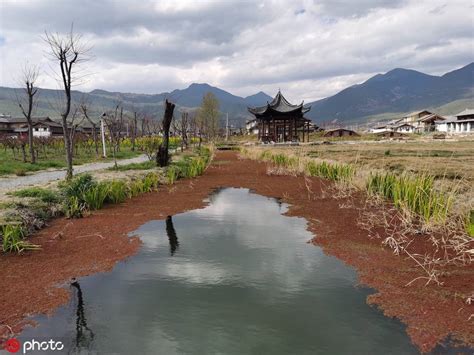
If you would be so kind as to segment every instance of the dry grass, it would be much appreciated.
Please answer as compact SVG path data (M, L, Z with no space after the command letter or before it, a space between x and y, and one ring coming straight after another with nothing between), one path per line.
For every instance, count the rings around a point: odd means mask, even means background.
M390 204L381 196L377 194L367 195L366 204L361 210L359 225L368 231L369 237L381 239L382 244L391 248L395 254L409 256L424 272L424 276L408 282L407 287L419 279L425 279L427 285L431 282L440 284L438 277L442 274L442 267L449 264L467 264L474 261L474 239L466 231L467 216L474 206L474 141L463 141L459 142L439 141L427 142L418 141L414 142L341 142L337 144L322 144L292 147L286 146L247 147L241 151L245 157L255 160L263 160L269 162L268 173L282 175L304 175L309 198L314 192L306 176L318 176L336 181L323 188L322 195L341 198L340 208L353 208L354 205L350 198L355 190L366 191L367 183L374 172L381 174L391 174L417 180L421 176L428 177L434 181L428 188L430 194L450 197L442 218L420 215L407 203ZM328 164L332 166L350 166L355 170L342 180L330 175L310 174L307 166L312 164ZM425 235L434 247L432 254L421 255L412 250L413 236ZM383 237L376 232L383 229ZM375 206L378 213L370 212Z

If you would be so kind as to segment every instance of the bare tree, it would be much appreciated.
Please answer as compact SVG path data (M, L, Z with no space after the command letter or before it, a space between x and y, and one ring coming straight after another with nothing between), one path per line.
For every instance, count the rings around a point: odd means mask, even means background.
M66 179L71 179L73 174L73 146L68 133L68 119L71 112L71 89L73 85L80 78L76 74L79 65L88 59L86 55L89 50L86 46L81 36L73 33L73 29L71 26L71 31L65 35L54 33L45 32L44 40L49 46L49 51L53 60L59 64L60 71L58 75L60 84L64 92L64 96L61 101L62 104L58 108L60 112L66 155L67 168Z
M190 126L189 113L185 111L186 112L182 112L181 117L179 120L174 120L173 123L173 128L174 132L180 136L181 144L181 150L182 152L185 148L187 149L189 144L188 141L188 132L190 128Z
M113 112L106 113L103 115L104 121L108 131L110 140L111 142L112 152L114 160L114 167L117 168L117 160L116 156L119 149L120 145L121 136L124 124L123 106L117 104Z
M27 121L28 129L28 142L32 164L36 164L36 157L34 148L33 137L33 126L32 115L35 104L35 96L39 89L35 86L39 73L38 67L30 65L25 65L22 73L21 82L24 88L24 99L17 97L17 101L20 108L23 114Z
M131 118L130 123L130 134L132 147L131 148L132 151L135 151L136 147L136 139L138 132L138 126L139 114L135 109L133 113L133 118Z
M92 128L92 133L94 144L96 155L97 156L99 156L98 131L97 133L97 123L92 120L89 113L89 104L84 97L79 105L79 108L82 114L87 121L88 121Z
M157 165L161 167L167 166L169 163L169 154L168 150L169 146L169 133L174 111L175 105L167 100L165 102L165 111L163 119L163 140L158 150L156 158Z

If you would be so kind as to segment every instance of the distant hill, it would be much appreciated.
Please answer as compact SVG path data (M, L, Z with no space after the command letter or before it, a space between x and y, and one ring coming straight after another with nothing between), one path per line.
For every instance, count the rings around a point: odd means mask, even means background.
M340 122L357 121L368 117L391 112L407 112L420 109L437 107L448 104L454 101L474 105L474 62L464 67L439 76L432 76L413 70L397 68L384 74L377 74L363 83L349 87L333 96L311 103L312 109L306 116L317 121L330 121L336 119Z
M142 94L111 92L103 90L94 90L88 93L77 91L73 91L73 101L78 102L84 99L90 103L93 113L97 117L106 110L113 109L118 102L122 103L127 111L137 110L161 120L164 110L163 102L167 98L177 104L178 111L196 110L201 104L203 96L208 92L212 92L219 101L222 117L228 112L230 122L236 126L241 126L251 117L247 110L248 106L264 105L268 101L273 100L270 96L262 92L243 98L207 84L192 83L188 88L157 94ZM22 115L16 102L16 96L22 94L22 89L0 87L0 114ZM54 109L55 105L61 92L56 90L40 89L37 109L35 115L41 115L58 116Z
M465 108L474 108L474 62L464 67L439 76L428 75L414 70L396 68L384 74L377 74L363 83L349 87L330 97L310 103L312 109L306 116L317 122L336 120L342 124L360 122L368 119L377 120L395 117L400 114L420 109L431 109L442 114L453 114ZM262 106L273 99L262 91L244 98L204 83L193 83L188 87L158 94L142 94L111 92L103 90L94 90L89 93L74 91L73 98L76 102L84 98L89 102L96 116L108 109L113 109L118 102L122 102L127 111L138 110L158 119L162 117L164 100L168 98L177 104L178 111L195 110L200 106L204 94L211 92L218 98L222 115L229 114L230 123L236 126L242 126L246 120L252 117L247 110L247 106ZM21 89L0 87L0 113L16 115L21 115L15 99ZM54 117L59 116L52 108L61 92L54 90L40 89L37 115L48 115Z

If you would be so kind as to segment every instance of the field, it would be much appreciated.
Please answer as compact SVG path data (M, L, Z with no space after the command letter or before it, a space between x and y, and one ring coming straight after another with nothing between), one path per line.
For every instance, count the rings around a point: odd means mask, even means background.
M47 149L45 153L38 156L36 164L32 164L29 162L23 162L23 160L20 152L13 153L11 149L4 148L0 150L0 176L5 175L25 175L26 173L39 171L51 168L66 168L66 161L64 155L64 151L53 149ZM98 157L94 152L82 149L79 149L74 156L74 165L80 165L93 162L102 161L111 161L112 159L111 155L104 159L99 155ZM140 155L141 153L137 151L131 151L130 147L126 147L117 153L117 159L125 159L134 157Z

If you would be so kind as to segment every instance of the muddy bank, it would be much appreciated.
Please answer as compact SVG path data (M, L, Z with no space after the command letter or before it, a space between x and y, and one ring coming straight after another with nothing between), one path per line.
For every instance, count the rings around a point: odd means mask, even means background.
M451 268L440 279L445 283L442 287L432 284L425 287L423 279L406 288L406 283L423 274L409 259L391 254L391 250L382 247L380 239L368 238L368 233L356 225L364 199L335 199L329 194L323 193L328 183L322 180L288 176L267 176L265 164L247 160L239 160L235 152L220 152L204 175L195 179L178 181L175 185L132 199L121 205L110 206L84 219L73 220L59 219L32 238L32 242L42 245L43 251L16 256L0 256L0 266L3 276L0 280L0 323L7 325L15 332L20 331L26 316L38 313L49 313L69 299L69 288L60 286L68 282L71 278L109 270L119 261L127 258L138 250L140 243L138 239L128 238L127 234L151 219L162 219L170 215L202 207L204 198L214 189L220 187L240 187L249 188L263 195L280 198L292 206L287 214L306 218L309 222L309 228L317 237L312 241L323 247L327 253L335 256L358 269L360 282L378 290L368 301L381 307L386 315L399 317L408 327L407 331L415 344L423 351L428 351L438 342L450 335L474 346L474 316L469 320L470 315L474 313L474 305L465 304L465 296L474 293L474 267ZM0 331L5 337L10 331L5 325ZM429 248L429 244L420 243L420 249Z

